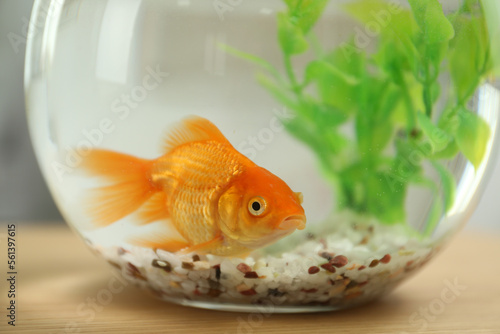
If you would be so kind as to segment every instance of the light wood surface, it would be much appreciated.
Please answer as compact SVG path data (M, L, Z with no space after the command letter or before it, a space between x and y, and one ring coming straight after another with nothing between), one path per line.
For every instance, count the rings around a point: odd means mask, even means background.
M6 279L2 278L0 332L13 333L215 333L396 333L500 333L500 235L461 233L436 259L386 297L365 306L350 310L323 313L303 314L256 314L223 312L184 307L157 300L130 284L121 290L109 265L91 253L77 236L64 226L37 227L36 225L17 224L18 280L16 301L17 309L16 327L7 326L5 306L7 300ZM95 311L88 304L112 282L115 292L108 304ZM2 247L1 267L6 277L6 247ZM458 283L458 290L454 292L447 286ZM0 243L5 246L5 234Z

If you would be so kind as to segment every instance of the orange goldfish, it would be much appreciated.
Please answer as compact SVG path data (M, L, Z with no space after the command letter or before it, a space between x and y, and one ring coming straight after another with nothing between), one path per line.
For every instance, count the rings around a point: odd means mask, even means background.
M165 219L178 231L181 238L150 236L133 242L142 246L176 252L195 252L227 256L247 253L255 249L269 244L295 231L304 229L306 220L302 202L302 194L293 192L285 182L265 169L258 166L235 149L213 123L200 117L193 117L185 120L166 139L165 155L153 160L147 160L111 151L93 149L84 160L83 167L93 175L103 177L110 181L109 185L95 189L90 204L90 214L95 225L101 227L109 225L137 211L137 224L146 224Z

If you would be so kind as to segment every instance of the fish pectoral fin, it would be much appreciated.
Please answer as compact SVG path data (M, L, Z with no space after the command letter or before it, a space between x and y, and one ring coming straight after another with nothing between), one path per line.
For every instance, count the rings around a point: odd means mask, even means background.
M137 225L144 225L169 218L169 214L166 206L167 197L164 191L154 194L139 210L135 218L134 223Z
M187 143L194 142L212 140L220 142L229 143L227 139L214 124L207 120L207 119L196 116L192 116L184 120L171 131L166 138L164 144L165 152L169 152L174 148Z
M134 238L127 240L132 244L138 246L155 249L153 250L159 249L170 252L174 253L186 248L190 246L190 245L186 240L171 238L165 235L159 235L156 233L149 235L145 235L141 237Z
M221 235L217 235L216 237L211 240L195 245L185 248L180 251L181 254L188 254L194 252L207 253L212 249L216 248L218 246L223 244L224 240L223 236Z

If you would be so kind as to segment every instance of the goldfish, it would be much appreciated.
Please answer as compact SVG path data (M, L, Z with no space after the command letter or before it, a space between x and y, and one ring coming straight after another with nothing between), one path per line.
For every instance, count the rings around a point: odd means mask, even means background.
M160 232L130 241L137 245L174 252L194 252L225 256L247 254L256 249L268 245L293 232L305 228L306 218L302 203L302 194L291 190L283 180L255 163L236 150L215 125L206 119L194 116L184 120L167 135L164 146L165 154L156 159L150 160L108 150L92 149L83 161L83 168L92 175L106 179L109 184L93 189L87 206L93 223L97 227L104 227L132 214L136 215L134 222L140 225L161 221L165 221L178 232L178 237L162 236Z

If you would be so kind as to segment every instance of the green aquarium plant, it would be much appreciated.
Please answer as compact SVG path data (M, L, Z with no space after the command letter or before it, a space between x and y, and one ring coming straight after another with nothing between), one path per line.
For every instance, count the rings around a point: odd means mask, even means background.
M489 125L467 106L479 86L486 80L493 70L486 22L481 2L477 0L465 0L458 11L445 15L438 0L408 0L409 6L382 0L360 0L343 5L343 10L367 29L372 29L374 37L364 48L356 42L356 34L331 50L324 49L313 32L313 27L321 16L329 0L284 0L287 10L277 14L277 39L282 55L284 72L263 59L228 46L223 46L229 53L257 64L262 70L257 76L258 82L281 103L294 112L297 117L282 121L287 131L314 151L322 171L335 191L339 209L346 209L375 218L383 224L405 223L405 200L410 184L427 188L435 198L423 234L431 234L440 218L454 203L456 181L446 166L446 162L455 158L461 153L477 168L482 162L490 135ZM309 57L309 61L299 74L294 66L294 59L300 55ZM432 166L442 182L436 182L424 172L424 165ZM444 76L452 81L451 89L444 91L440 82Z

